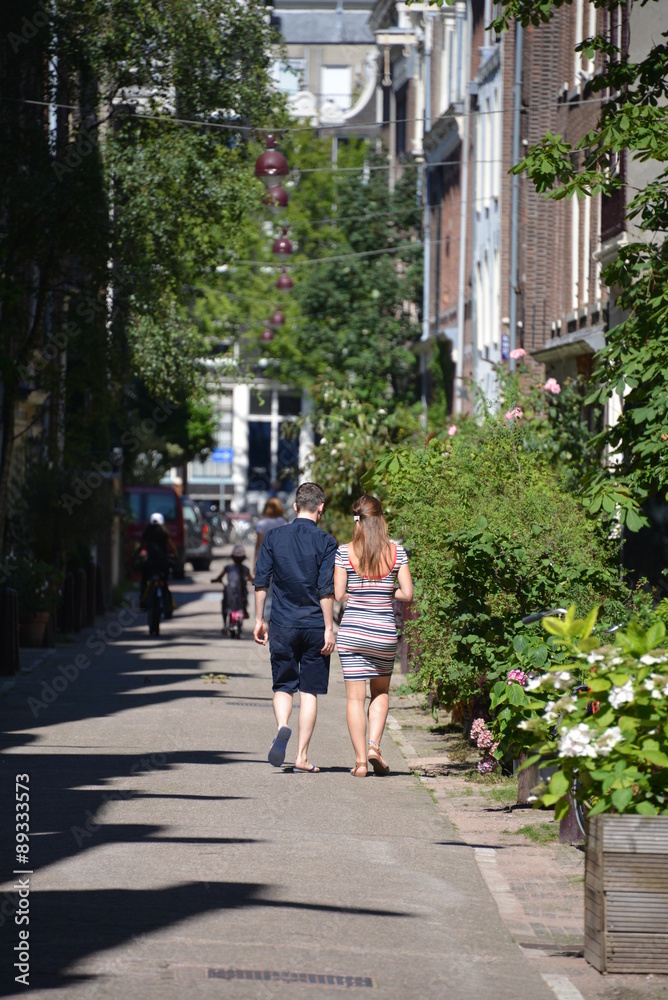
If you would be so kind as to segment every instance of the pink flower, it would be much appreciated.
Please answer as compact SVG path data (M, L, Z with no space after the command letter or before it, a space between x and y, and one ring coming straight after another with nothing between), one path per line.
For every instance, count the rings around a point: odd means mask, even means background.
M481 774L487 774L492 772L496 768L498 763L495 758L490 755L486 755L477 765L478 772Z
M528 683L528 675L519 669L512 669L507 676L507 684L510 685L515 682L519 683L523 688Z
M557 396L561 391L561 387L555 378L552 377L548 379L543 387L545 390Z
M452 424L448 429L448 435L452 437L453 436L458 433L458 429L456 425Z
M526 356L527 352L521 347L515 349L511 351L509 357L515 360L521 359L522 357Z
M516 406L504 413L504 418L508 421L515 419L523 419L523 411L520 406Z

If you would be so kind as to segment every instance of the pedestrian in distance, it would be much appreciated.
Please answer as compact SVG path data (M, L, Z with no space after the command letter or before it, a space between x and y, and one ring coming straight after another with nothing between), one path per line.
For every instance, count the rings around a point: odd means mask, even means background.
M309 762L308 751L317 716L317 697L328 691L330 656L335 648L333 613L335 541L318 527L325 505L325 493L319 485L307 482L299 485L294 505L297 517L290 523L267 532L258 555L255 577L256 618L254 632L255 641L263 645L269 642L277 733L268 755L269 762L276 767L283 766L288 741L292 732L288 725L296 692L300 694L298 745L293 771L317 774L319 768ZM270 626L264 621L264 612L267 589L273 582L273 604Z
M254 563L256 563L259 552L266 533L273 528L283 526L288 524L283 506L277 497L270 497L265 504L261 517L256 526L256 544L254 558Z
M243 545L236 545L232 551L232 563L225 566L217 577L211 579L212 583L222 582L226 577L223 589L222 610L223 623L222 634L229 635L228 620L233 612L243 612L245 618L249 617L247 608L248 600L247 584L254 579L249 567L243 565L246 555Z
M413 596L413 586L405 549L391 542L379 499L364 494L352 506L354 525L352 541L337 548L335 571L335 599L346 602L337 638L337 648L342 665L347 700L346 713L348 727L357 762L350 772L354 777L366 777L370 764L377 776L386 776L391 771L381 754L380 746L389 708L389 688L396 655L398 638L392 600L411 601ZM365 708L367 680L371 691L368 712L368 742Z

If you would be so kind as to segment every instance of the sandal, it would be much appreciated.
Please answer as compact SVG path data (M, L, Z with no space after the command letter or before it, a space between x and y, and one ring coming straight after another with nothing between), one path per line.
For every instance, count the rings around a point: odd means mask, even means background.
M381 756L380 749L380 744L373 741L369 741L368 760L372 767L376 776L387 776L390 772L390 767Z
M355 777L367 777L367 766L366 762L362 761L363 762L357 762L354 768L350 770L350 774Z

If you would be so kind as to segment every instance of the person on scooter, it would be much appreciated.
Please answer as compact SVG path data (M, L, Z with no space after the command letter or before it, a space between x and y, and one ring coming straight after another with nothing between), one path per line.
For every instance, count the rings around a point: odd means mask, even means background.
M165 579L166 598L165 607L169 610L165 617L171 617L171 611L173 607L172 597L167 586L167 579L170 563L170 556L176 555L176 551L168 531L164 525L164 517L159 511L151 514L149 521L144 530L139 548L147 554L142 566L142 570L140 606L145 609L149 585L154 575L163 575Z
M223 623L222 634L229 635L228 623L232 612L243 612L244 618L248 618L247 604L248 600L247 585L248 581L253 581L253 575L248 567L243 564L246 558L246 554L243 545L236 545L232 551L232 563L225 566L217 577L211 579L211 583L222 582L226 578L223 591L222 610Z

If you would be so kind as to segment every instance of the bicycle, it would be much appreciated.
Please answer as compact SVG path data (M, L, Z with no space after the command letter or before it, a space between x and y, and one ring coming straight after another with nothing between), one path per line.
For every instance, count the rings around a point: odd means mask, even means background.
M166 619L172 618L173 608L170 594L167 587L165 574L154 574L149 585L145 605L148 612L149 628L149 635L159 636L160 624L162 613Z

